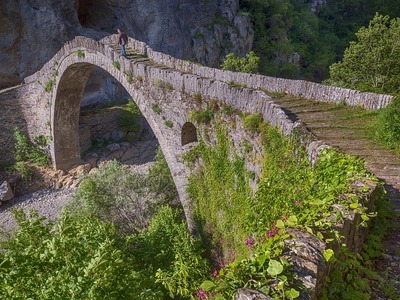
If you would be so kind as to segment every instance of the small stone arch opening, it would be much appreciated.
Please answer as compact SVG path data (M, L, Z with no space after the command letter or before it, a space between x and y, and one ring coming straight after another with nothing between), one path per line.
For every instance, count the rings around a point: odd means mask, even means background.
M190 122L186 122L183 126L182 128L181 137L181 142L182 146L186 145L190 143L196 142L198 141L197 136L197 130L195 126Z

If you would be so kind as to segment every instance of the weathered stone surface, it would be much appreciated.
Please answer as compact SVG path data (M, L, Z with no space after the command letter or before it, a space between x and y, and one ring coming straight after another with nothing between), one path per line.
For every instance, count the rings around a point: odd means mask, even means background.
M269 300L270 298L270 297L258 291L249 289L247 288L240 288L235 295L235 300Z
M79 35L95 38L104 37L117 27L123 28L128 34L146 42L155 49L183 59L193 59L211 66L219 66L226 53L233 52L242 55L250 51L253 41L253 32L249 18L242 16L238 16L238 0L185 1L175 0L166 1L162 0L132 0L118 1L100 0L92 1L82 0L78 1L62 0L56 2L52 0L30 1L1 0L0 5L0 33L2 37L0 48L0 87L15 84L36 71L58 51L64 43ZM103 82L112 81L101 76L93 76L90 81L95 83L99 77ZM106 98L108 93L96 95ZM93 99L94 94L88 92L89 98ZM117 89L117 94L122 91Z
M11 187L8 181L4 181L0 186L0 202L3 202L11 200L14 198L14 195Z

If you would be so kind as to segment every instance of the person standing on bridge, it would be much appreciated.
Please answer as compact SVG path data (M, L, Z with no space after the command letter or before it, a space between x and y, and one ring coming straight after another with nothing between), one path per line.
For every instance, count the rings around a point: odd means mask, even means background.
M126 53L125 45L128 43L128 38L125 32L121 31L119 27L117 30L119 36L118 37L118 42L121 47L121 56L122 54L125 58L127 56Z

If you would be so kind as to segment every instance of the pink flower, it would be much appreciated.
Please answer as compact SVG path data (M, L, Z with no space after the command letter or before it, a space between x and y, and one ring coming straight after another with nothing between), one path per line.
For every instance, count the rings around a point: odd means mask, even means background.
M219 276L219 272L215 269L213 269L211 274L212 274L213 277L218 277Z
M273 224L273 228L272 229L267 231L267 236L268 238L272 238L278 234L279 232L279 228L274 225Z
M199 299L203 300L207 300L208 299L207 294L203 289L199 289L198 291L197 289L196 295Z
M252 237L248 237L245 242L245 246L246 245L250 247L254 246L255 242L253 238Z

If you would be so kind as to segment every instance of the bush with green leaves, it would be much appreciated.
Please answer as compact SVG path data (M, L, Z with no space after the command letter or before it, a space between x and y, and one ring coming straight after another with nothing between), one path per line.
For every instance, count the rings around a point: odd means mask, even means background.
M16 210L14 214L19 226L15 234L0 243L0 299L7 299L113 299L133 299L136 295L135 286L137 274L131 267L133 260L127 255L125 243L118 239L112 226L95 218L85 215L74 217L64 214L56 224L46 222L44 218L38 217L37 213L31 212L29 217L21 210Z
M113 223L123 232L134 232L145 227L148 223L155 211L157 201L151 199L152 194L147 185L146 176L132 172L125 166L114 160L102 165L96 173L85 178L80 185L75 196L75 202L73 202L73 210L80 210Z
M194 121L195 121L200 124L208 124L214 117L214 113L211 108L212 107L207 106L204 110L195 110L190 112L189 118Z
M81 183L74 197L75 201L72 204L71 210L80 210L113 223L123 232L128 233L136 232L137 230L145 228L160 204L176 204L177 192L169 168L161 151L158 149L155 163L149 170L149 174L147 175L132 172L130 169L115 160L106 163L100 166L97 172L92 175L86 177Z
M245 286L261 290L273 297L297 298L299 289L305 288L298 285L290 273L290 268L286 261L281 259L283 239L291 237L286 233L286 228L294 226L312 233L326 242L337 237L336 222L331 206L337 203L350 210L354 209L361 214L364 226L374 212L367 213L352 190L351 182L374 178L364 169L362 161L350 156L341 154L333 149L325 149L320 152L319 161L315 167L310 166L306 152L293 138L282 136L279 130L262 123L260 129L264 152L262 172L256 193L252 190L243 158L237 155L225 129L221 124L217 125L217 144L208 146L203 140L193 151L199 156L201 163L189 178L189 194L195 205L194 215L206 248L217 268L217 278L205 281L201 287L202 291L209 295L214 294L215 299L231 299L237 288ZM333 255L339 255L328 248L324 254L325 260L331 260ZM278 283L271 287L270 282Z
M46 150L47 145L50 141L49 137L42 136L38 136L34 139L34 143L30 143L25 135L21 132L19 128L14 128L14 136L15 142L14 151L15 161L18 163L26 162L30 162L42 166L48 165L49 160L49 156Z
M400 33L400 18L390 19L389 16L383 16L377 13L370 22L368 27L361 27L356 34L357 41L350 42L350 46L345 51L342 61L334 64L330 67L330 76L329 83L344 87L365 91L380 93L396 94L400 93L400 80L398 75L400 71L400 63L397 58L400 54L400 45L398 42L398 37Z
M205 274L209 269L206 260L201 256L200 243L189 236L185 222L181 217L182 212L163 205L153 218L148 228L133 235L119 235L114 226L93 216L76 211L65 211L55 224L39 217L36 212L31 212L29 216L21 210L13 212L20 228L13 235L3 234L0 244L0 299L94 299L129 299L150 300L179 298L184 299L191 299Z
M400 154L400 95L394 98L391 104L390 104L379 112L379 120L378 125L377 134L376 138L384 143L389 147L395 149Z
M247 130L252 131L254 132L259 131L260 124L262 123L263 119L262 115L258 113L254 114L252 114L244 116L243 119L243 125Z
M140 110L136 104L135 102L130 99L129 99L126 105L122 107L121 116L118 122L121 129L128 132L132 132L136 133L137 132L139 127L138 124L138 120L142 115Z
M223 70L238 71L238 72L251 73L255 72L258 70L260 59L253 51L248 52L245 57L240 58L238 57L233 53L228 54L225 59L221 67L222 67Z

